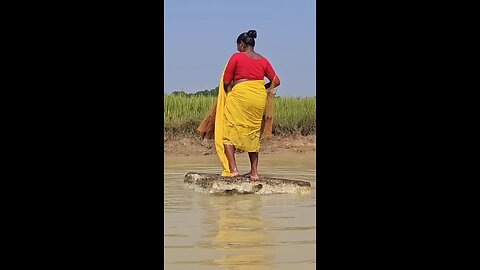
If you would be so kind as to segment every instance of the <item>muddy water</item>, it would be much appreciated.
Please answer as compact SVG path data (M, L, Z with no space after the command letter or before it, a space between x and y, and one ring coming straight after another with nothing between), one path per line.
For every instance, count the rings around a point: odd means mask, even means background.
M315 153L288 154L268 154L260 156L259 173L266 176L294 179L309 181L312 186L312 193L307 195L298 195L292 194L216 196L199 193L185 187L183 183L186 172L196 172L219 173L220 166L216 156L179 157L165 156L164 188L164 265L167 270L186 269L226 269L230 270L271 269L316 269L316 221L315 212L316 204ZM237 162L240 173L249 172L249 163L247 154L237 154Z

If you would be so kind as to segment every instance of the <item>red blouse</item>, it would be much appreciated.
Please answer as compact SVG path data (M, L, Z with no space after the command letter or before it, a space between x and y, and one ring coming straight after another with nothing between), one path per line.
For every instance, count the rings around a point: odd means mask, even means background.
M259 59L252 59L244 53L239 52L233 54L230 59L225 70L224 77L224 83L229 83L233 80L245 79L252 80L263 80L266 76L271 82L275 76L275 72L270 64L267 59L263 57ZM276 81L280 82L277 76Z

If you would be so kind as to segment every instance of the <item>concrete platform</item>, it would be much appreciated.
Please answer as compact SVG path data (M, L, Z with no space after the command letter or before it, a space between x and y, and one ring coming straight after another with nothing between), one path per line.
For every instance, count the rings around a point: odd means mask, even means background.
M293 180L276 178L262 177L258 180L253 180L241 176L233 177L223 177L217 174L200 173L194 172L190 172L185 175L184 183L190 188L208 194L230 195L231 194L283 194L287 193L300 194L307 194L311 192L311 184L305 181Z

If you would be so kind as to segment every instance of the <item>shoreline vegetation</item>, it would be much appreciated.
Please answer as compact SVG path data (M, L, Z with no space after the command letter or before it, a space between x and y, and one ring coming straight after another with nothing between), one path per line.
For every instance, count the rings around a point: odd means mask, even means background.
M201 139L196 130L216 99L218 91L218 87L210 90L201 91L191 94L187 94L182 91L177 91L170 94L164 94L164 154L195 155L208 155L215 154L215 149L213 140ZM260 153L267 153L283 151L302 153L308 151L316 151L316 97L296 98L298 97L276 97L274 104L274 113L272 133L272 138L268 140L262 140Z

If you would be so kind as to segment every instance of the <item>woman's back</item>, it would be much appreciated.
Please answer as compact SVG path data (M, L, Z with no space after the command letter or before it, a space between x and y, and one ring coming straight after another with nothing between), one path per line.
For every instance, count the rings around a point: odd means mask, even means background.
M242 80L263 80L266 76L270 81L274 79L275 73L272 67L267 59L259 54L250 51L248 52L238 52L233 54L230 59L225 70L224 81L226 82Z

